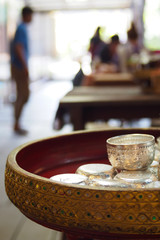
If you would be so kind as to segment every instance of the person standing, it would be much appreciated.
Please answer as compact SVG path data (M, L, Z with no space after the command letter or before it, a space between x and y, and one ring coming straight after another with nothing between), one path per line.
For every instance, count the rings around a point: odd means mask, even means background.
M110 38L110 43L106 43L101 51L100 55L100 59L101 63L114 64L116 67L118 72L119 66L119 60L117 52L117 49L120 43L119 38L120 37L116 34L114 35Z
M100 31L101 33L101 27L98 26L93 36L90 40L89 48L88 50L91 54L91 59L93 63L95 59L97 61L98 61L100 56L100 53L103 48L105 45L104 41L101 38Z
M31 22L32 20L33 10L29 7L27 6L23 8L21 13L22 17L22 21L18 26L15 35L11 44L11 73L12 77L16 84L17 95L14 107L14 131L19 134L25 134L28 132L20 126L20 119L24 105L28 101L29 95L29 75L28 66L29 48L28 35L27 28L27 24Z

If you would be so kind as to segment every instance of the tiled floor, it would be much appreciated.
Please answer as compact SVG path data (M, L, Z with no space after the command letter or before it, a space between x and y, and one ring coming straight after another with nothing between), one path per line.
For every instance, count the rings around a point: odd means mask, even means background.
M36 240L34 239L43 240L57 240L62 238L61 233L57 232L41 226L31 221L21 214L19 210L10 202L5 192L4 181L4 175L5 167L7 156L11 150L20 145L28 141L50 136L61 134L72 131L72 126L66 124L61 131L54 131L52 126L54 118L58 104L59 99L68 91L72 88L72 83L69 81L53 81L38 82L31 85L31 96L29 101L24 110L22 120L23 126L29 130L29 134L26 136L20 136L16 135L12 130L13 114L13 109L12 104L6 103L1 98L0 105L0 240Z

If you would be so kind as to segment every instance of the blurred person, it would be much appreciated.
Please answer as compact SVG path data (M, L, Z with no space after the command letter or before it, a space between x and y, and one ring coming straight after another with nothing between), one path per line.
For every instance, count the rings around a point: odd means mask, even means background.
M135 68L138 60L139 59L138 55L139 56L141 49L138 42L138 33L135 26L133 22L132 21L130 29L127 32L127 43L122 45L122 44L118 46L117 52L119 57L120 69L121 72L130 72L134 71Z
M134 57L135 56L139 56L141 49L139 45L139 36L136 28L133 22L132 21L130 29L127 32L127 42L125 46L126 54L126 64L128 65L132 64L132 60ZM128 66L128 70L130 67L131 66Z
M22 20L20 24L19 24L15 33L15 35L11 44L11 73L12 77L16 84L17 95L16 98L14 109L14 127L13 127L15 132L22 135L27 133L27 131L20 126L20 119L24 105L28 101L29 95L29 72L28 68L29 48L27 26L32 20L33 10L29 7L27 6L22 9L21 14Z
M105 44L103 40L102 40L100 35L101 27L98 26L93 36L90 40L90 43L88 51L91 53L92 62L97 58L99 58L100 54L101 51Z
M133 22L132 21L130 29L127 31L128 43L127 41L128 48L128 52L131 54L135 54L135 53L139 54L140 50L140 47L138 41L138 33L135 26Z
M118 71L119 64L119 60L117 52L117 48L120 42L119 41L119 36L116 34L114 35L110 38L110 43L106 43L102 49L100 55L100 61L101 63L114 64L117 68Z

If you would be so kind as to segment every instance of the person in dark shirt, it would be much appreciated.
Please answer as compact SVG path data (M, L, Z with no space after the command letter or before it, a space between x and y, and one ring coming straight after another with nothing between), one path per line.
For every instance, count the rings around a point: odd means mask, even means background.
M102 40L100 35L101 27L97 27L96 31L92 38L90 40L89 51L91 54L92 61L95 61L93 60L97 57L99 57L101 51L105 44L103 40Z
M22 10L21 15L22 13L22 21L18 26L13 40L11 44L11 73L12 77L16 84L17 94L14 111L14 116L15 120L14 125L14 131L19 134L25 134L28 132L20 127L20 119L23 108L29 97L29 75L28 68L29 46L28 39L27 24L32 21L32 17L33 11L31 8L26 6Z
M118 64L117 53L117 47L119 44L119 36L117 34L111 37L111 42L107 44L107 42L101 51L100 56L100 60L102 63L115 64L117 65Z

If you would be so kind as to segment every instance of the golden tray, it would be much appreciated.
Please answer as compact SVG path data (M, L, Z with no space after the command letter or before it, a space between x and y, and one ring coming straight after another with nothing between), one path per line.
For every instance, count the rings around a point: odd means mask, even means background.
M28 143L17 148L9 154L6 166L5 177L5 184L7 195L14 205L26 216L30 219L46 227L75 235L80 235L86 237L92 237L102 239L108 239L109 235L114 240L117 235L119 240L122 235L123 239L129 235L129 239L137 239L145 235L145 238L155 239L159 239L160 235L160 193L159 189L123 190L115 190L113 191L98 187L93 187L60 183L54 182L49 179L51 176L62 173L74 173L79 166L86 163L108 163L106 148L106 139L114 136L131 133L145 133L154 135L156 138L160 136L160 129L148 128L150 129L117 129L94 131L82 131L41 140Z

